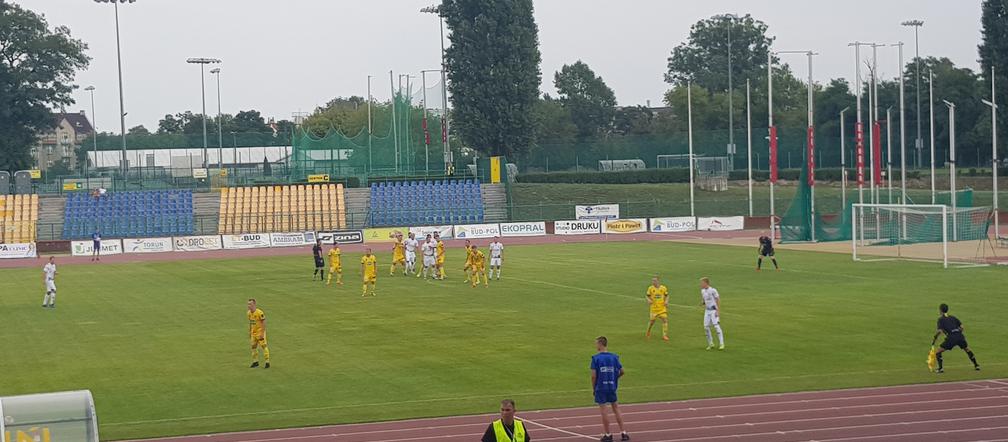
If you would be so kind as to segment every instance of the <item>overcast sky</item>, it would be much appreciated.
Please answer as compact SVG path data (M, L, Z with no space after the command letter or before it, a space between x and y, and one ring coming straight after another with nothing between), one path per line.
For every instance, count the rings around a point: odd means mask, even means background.
M294 112L311 110L335 96L366 95L367 75L375 75L372 92L377 101L389 98L389 71L419 75L419 70L439 68L438 19L417 10L437 0L139 0L119 6L120 14L127 127L143 124L153 131L163 114L200 109L200 68L184 63L187 57L222 58L222 104L225 114L254 107L268 118L290 118ZM536 0L535 5L542 54L543 92L553 93L552 74L564 64L582 59L614 89L620 105L646 104L659 105L668 85L662 80L670 50L685 40L693 22L720 13L751 14L768 25L777 50L816 50L814 79L818 82L838 77L853 78L854 55L848 41L906 42L906 60L913 55L914 32L899 23L913 17L926 21L920 36L921 55L947 56L957 64L978 69L977 45L980 40L980 0L731 0L682 1L678 0ZM88 43L91 66L77 75L76 105L67 111L90 110L89 96L82 87L94 84L98 130L118 132L118 96L113 6L88 0L12 0L27 8L44 13L51 25L69 25L74 36ZM881 74L893 77L898 65L895 48L878 50ZM216 85L207 73L207 113L216 113ZM804 59L787 57L799 77L807 76Z

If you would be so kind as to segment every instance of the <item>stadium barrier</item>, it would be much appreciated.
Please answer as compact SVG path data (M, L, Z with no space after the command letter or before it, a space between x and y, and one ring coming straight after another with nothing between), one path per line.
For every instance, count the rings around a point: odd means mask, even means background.
M417 238L424 238L429 234L433 236L436 232L440 237L442 239L454 239L454 230L452 225L439 225L437 226L432 226L410 227L409 232L414 234Z
M554 234L559 235L573 235L596 234L601 233L602 220L559 220L553 222L554 228Z
M103 239L101 242L101 246L100 255L114 255L123 253L123 245L121 239ZM72 256L90 256L93 252L93 241L88 240L86 241L71 241L71 252Z
M741 216L731 216L729 217L697 217L697 223L696 230L703 231L720 231L743 230L745 217Z
M601 229L602 233L611 234L621 234L642 233L648 231L648 219L644 218L637 218L633 219L623 219L607 220L602 222Z
M238 249L261 248L271 247L272 245L270 234L266 233L259 233L255 234L222 235L222 244L224 249Z
M122 240L123 253L151 253L170 252L174 250L172 237L157 237L155 238L130 238Z
M695 217L668 217L664 218L649 218L649 228L651 232L660 233L695 231L697 225Z
M34 258L37 257L36 243L11 243L9 244L0 244L0 259Z
M174 251L197 251L218 250L223 249L221 235L203 235L201 236L193 236L177 237L173 238L174 246Z
M575 218L579 220L586 219L618 219L620 210L619 204L601 204L597 205L575 205Z
M455 225L453 229L455 239L479 239L496 237L501 235L500 224L493 223L495 224L481 224L459 225Z
M394 242L392 235L395 232L403 232L408 229L405 227L383 227L379 228L370 228L364 229L364 243L379 242Z
M537 222L521 222L501 223L499 228L502 236L507 237L546 236L546 223L541 221Z
M342 230L344 231L318 232L317 238L322 240L323 243L328 244L334 244L337 242L341 244L355 244L364 243L364 231L360 230Z
M312 231L308 231L306 232L280 233L273 233L269 234L270 238L271 247L285 247L296 246L313 245L316 241L316 232Z

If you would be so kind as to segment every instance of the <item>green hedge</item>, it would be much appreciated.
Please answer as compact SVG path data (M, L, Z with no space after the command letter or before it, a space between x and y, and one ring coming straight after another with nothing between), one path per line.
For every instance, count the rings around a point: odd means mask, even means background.
M673 168L671 169L650 169L629 171L609 172L593 171L569 172L527 173L518 175L518 182L527 183L563 183L586 184L626 184L649 183L689 183L689 177L688 168ZM817 181L841 181L841 168L823 168L815 170ZM801 169L780 169L778 176L780 180L796 180L800 177ZM747 180L747 170L736 170L729 173L729 179L734 180ZM753 171L753 179L757 181L765 181L769 179L769 171ZM920 178L920 171L908 171L907 176L911 179ZM848 179L854 179L854 171L848 170Z

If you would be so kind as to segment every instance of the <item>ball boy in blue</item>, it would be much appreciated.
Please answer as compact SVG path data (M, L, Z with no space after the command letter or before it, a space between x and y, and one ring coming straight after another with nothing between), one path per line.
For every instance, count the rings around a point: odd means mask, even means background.
M607 351L607 337L601 336L596 339L596 346L598 353L592 356L590 367L592 371L591 376L595 400L599 407L604 432L600 442L613 442L613 437L609 430L609 421L605 406L610 404L621 433L621 441L629 441L630 437L624 429L623 421L618 410L617 399L618 379L623 376L624 372L618 356Z

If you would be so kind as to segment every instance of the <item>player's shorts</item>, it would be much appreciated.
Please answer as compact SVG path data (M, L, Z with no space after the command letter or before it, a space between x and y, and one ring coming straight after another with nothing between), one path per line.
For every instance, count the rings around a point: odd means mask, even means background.
M502 259L499 257L495 258L491 258L490 261L490 266L493 267L497 267L501 266Z
M441 266L444 264L445 260L446 259L442 256L437 258L437 265Z
M435 260L433 256L427 256L425 255L423 259L423 265L426 267L434 266L435 264Z
M393 264L403 264L406 260L405 256L404 255L400 255L398 256L394 256L393 259Z
M662 319L666 320L668 319L668 315L667 310L665 311L661 311L657 312L653 311L650 312L650 320Z
M316 268L323 268L325 267L325 263L324 259L319 258L315 258L314 262Z
M263 348L267 347L267 341L265 335L265 334L260 338L257 336L253 334L254 335L250 335L250 340L251 344L253 347L258 346Z
M342 273L342 271L341 266L330 266L329 268L329 272L332 273Z
M93 241L93 252L98 252L99 254L101 249L100 242L100 241Z
M406 254L406 258L405 258L407 262L412 263L416 261L416 256L415 252L407 252Z
M464 269L468 269L473 267L473 262L468 260L465 262Z
M617 403L617 393L614 391L600 391L596 390L594 393L595 403L600 405L604 405L608 404Z
M364 282L367 283L375 283L376 281L377 275L375 274L365 274L364 277Z
M772 249L768 250L761 250L760 252L760 256L769 257L774 257L774 250Z
M56 291L56 286L54 280L48 280L48 278L45 282L47 292L50 291Z
M965 350L968 346L966 339L962 333L955 333L951 335L947 335L941 346L944 350L950 350L957 346L960 348Z
M716 310L707 309L709 310L705 310L704 321L704 327L709 327L719 325L719 312Z
M485 273L485 266L475 265L473 266L472 267L472 271L475 273Z

